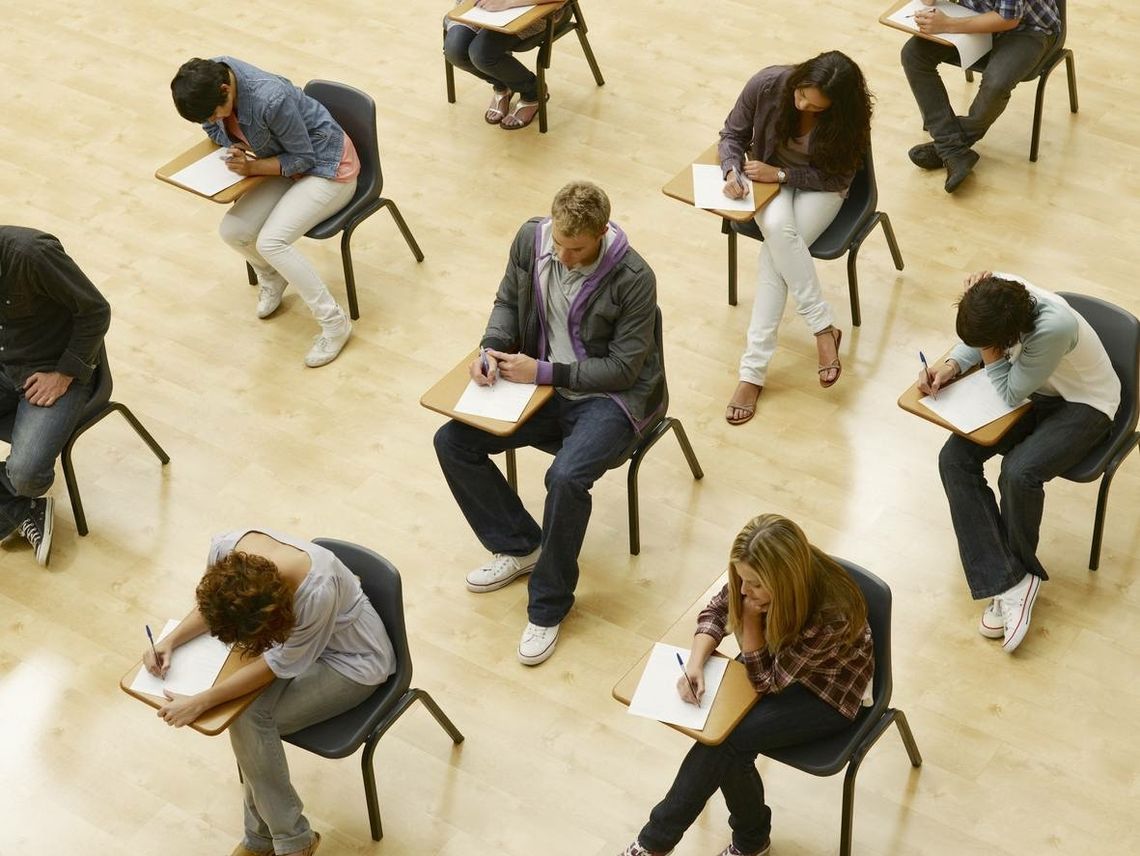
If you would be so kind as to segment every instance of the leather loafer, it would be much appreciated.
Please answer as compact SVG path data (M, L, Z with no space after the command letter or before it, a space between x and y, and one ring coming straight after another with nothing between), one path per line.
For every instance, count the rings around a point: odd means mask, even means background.
M917 166L925 170L932 170L941 168L945 165L943 161L936 151L935 144L932 142L914 146L908 151L908 155L911 161Z
M965 180L971 173L980 156L972 150L967 150L964 154L955 156L946 160L947 177L944 188L947 193L953 193Z

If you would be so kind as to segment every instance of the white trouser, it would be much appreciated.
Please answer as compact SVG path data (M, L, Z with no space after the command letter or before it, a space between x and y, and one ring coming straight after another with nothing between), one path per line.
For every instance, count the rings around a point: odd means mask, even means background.
M758 212L755 219L765 238L760 251L758 285L744 353L740 359L739 380L763 386L768 365L776 347L778 328L790 289L798 313L804 320L810 332L816 334L832 324L832 310L824 298L809 247L826 229L840 209L843 199L838 192L811 191L791 188L785 185L771 201Z
M224 216L219 228L222 239L247 260L263 283L284 281L296 288L325 333L340 333L345 315L311 264L292 245L311 228L339 211L351 200L356 188L356 181L338 182L307 174L299 179L272 176L241 197Z

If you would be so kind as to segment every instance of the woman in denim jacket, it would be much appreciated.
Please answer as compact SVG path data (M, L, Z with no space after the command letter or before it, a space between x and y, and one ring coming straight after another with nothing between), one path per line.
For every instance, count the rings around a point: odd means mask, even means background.
M325 366L339 355L351 333L350 321L310 263L292 245L298 238L348 204L355 192L360 163L352 142L323 105L287 80L226 55L208 60L194 58L182 65L170 85L176 108L183 118L200 123L212 141L229 148L228 168L241 176L270 176L240 198L223 217L219 233L254 269L260 283L257 316L266 319L280 306L284 290L291 282L305 301L322 329L304 360L309 367Z

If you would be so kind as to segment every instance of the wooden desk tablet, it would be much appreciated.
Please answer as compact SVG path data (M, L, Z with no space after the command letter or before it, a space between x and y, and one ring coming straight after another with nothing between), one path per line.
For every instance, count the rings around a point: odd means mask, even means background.
M266 687L262 687L245 695L216 706L208 710L187 726L201 733L210 736L215 736L225 730L258 696ZM130 688L136 676L143 667L142 660L128 671L120 681L120 687L124 692L157 710L167 702L165 698L136 692ZM240 651L231 650L214 683L224 680L249 662Z
M170 177L184 168L201 159L220 147L206 137L174 159L155 171L155 177L180 189L218 203L228 204L236 200L264 180L267 176L247 176L229 187L225 188L212 196L208 196L173 182Z
M478 350L473 350L421 397L420 404L427 409L440 413L452 419L498 436L510 436L553 396L555 388L546 385L536 386L535 390L517 422L513 422L457 412L454 408L470 380L469 367L478 354Z
M982 446L992 446L997 444L1002 438L1031 407L1031 402L1026 402L1006 415L969 433L961 431L918 402L926 395L919 391L917 379L899 398L897 402L900 408L968 439ZM958 377L964 377L981 368L976 366ZM945 357L932 365L940 365L945 361Z
M764 207L779 192L780 184L753 182L753 196L755 211L751 214L744 211L714 210L709 212L720 217L739 222L745 222L754 218L755 212ZM690 205L694 205L692 170L690 164L661 188L665 195ZM719 165L718 144L714 144L699 155L692 163Z
M953 47L953 43L936 35L923 33L915 27L909 27L889 19L890 16L903 7L909 4L910 0L899 0L889 7L879 18L880 23L910 35L915 35L933 42Z
M461 20L460 16L475 7L475 0L465 0L460 5L452 8L446 15L448 19L465 25L515 35L529 26L564 8L565 2L557 3L540 4L502 27L490 25L483 25Z

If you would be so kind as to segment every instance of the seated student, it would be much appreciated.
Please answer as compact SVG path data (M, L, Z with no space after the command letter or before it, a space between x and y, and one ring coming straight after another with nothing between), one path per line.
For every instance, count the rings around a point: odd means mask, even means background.
M254 268L260 284L256 316L263 319L277 311L287 285L293 284L322 328L305 358L305 365L318 368L336 359L352 332L349 318L330 293L317 272L293 244L309 230L346 206L355 193L361 163L351 140L321 103L310 97L286 79L227 56L208 60L193 58L181 66L170 84L175 105L181 117L201 124L212 141L230 148L229 169L241 176L272 176L239 198L226 213L220 225L220 236Z
M15 226L0 226L0 417L12 419L11 446L7 460L0 464L0 539L18 531L32 546L39 565L48 563L53 533L53 498L43 496L54 480L55 461L70 437L91 394L91 382L110 321L110 308L100 292L67 254L56 237L38 230Z
M503 587L521 575L530 574L528 621L517 653L522 664L537 665L553 654L560 624L572 606L579 573L578 559L591 511L590 487L609 468L617 464L635 436L661 407L664 370L655 344L656 288L654 273L610 218L609 198L595 184L577 180L566 185L554 196L551 218L527 220L517 232L481 345L483 354L471 363L470 376L482 386L498 379L556 387L554 397L512 434L502 438L452 420L435 434L435 447L446 481L477 538L493 554L490 561L466 575L468 590L486 593ZM545 476L547 492L541 528L488 456L512 448L554 443L562 444Z
M265 690L231 725L228 732L243 782L245 835L232 856L312 856L321 841L302 813L303 805L291 784L281 737L352 708L370 696L396 669L394 650L383 623L362 590L358 579L329 549L268 530L238 530L213 538L206 571L196 589L197 605L171 634L144 652L144 664L153 675L165 674L180 645L206 632L259 657L207 691L189 697L166 694L169 701L157 714L175 728L189 724L210 708L265 686Z
M978 12L974 16L952 17L937 9L922 10L914 15L915 25L920 32L931 35L950 33L992 33L993 43L977 93L966 116L957 116L937 68L940 63L957 62L959 55L955 47L917 36L912 37L903 45L901 57L903 68L921 113L924 127L934 141L912 147L908 154L914 164L928 170L946 168L945 192L953 193L971 173L980 156L971 147L981 139L1007 106L1012 91L1056 43L1061 28L1056 0L958 0L963 7ZM936 0L922 0L926 5L933 6Z
M652 810L648 823L620 856L660 856L671 851L700 814L709 798L719 788L729 809L732 840L719 856L764 856L770 851L771 809L765 804L763 783L754 763L760 752L820 739L848 727L863 704L870 702L874 657L865 601L856 581L840 566L810 543L798 525L778 514L763 514L749 521L734 540L729 558L728 583L699 615L691 653L676 690L685 701L696 704L704 693L703 667L728 631L735 633L751 683L761 698L720 745L693 744L667 794Z
M539 21L512 35L445 18L444 53L450 63L490 83L493 88L493 98L483 117L488 124L497 124L505 130L521 129L530 124L539 113L538 77L512 55L512 51L516 50L527 40L544 31L547 22ZM477 0L476 6L487 11L499 11L526 5L560 3L565 0ZM515 92L520 97L512 111L511 104ZM455 0L455 6L461 5L462 0ZM561 16L567 13L560 11L556 15Z
M939 465L965 574L973 599L990 599L978 627L982 636L1003 639L1003 649L1011 653L1024 639L1041 582L1049 577L1036 555L1044 503L1044 483L1071 468L1107 435L1120 402L1121 385L1103 345L1089 324L1059 296L1010 275L981 272L970 276L958 306L956 327L961 342L953 348L944 364L930 373L920 372L919 389L932 395L952 379L980 362L998 394L1011 406L1029 397L1034 405L995 446L982 446L956 434L950 436L940 454ZM999 482L1000 508L984 477L983 464L997 453L1003 455Z
M842 52L830 50L795 66L771 66L760 71L749 80L720 131L719 156L726 180L725 195L738 199L747 193L743 179L782 185L777 195L754 218L765 238L760 250L759 281L744 352L740 364L738 385L726 409L725 420L737 426L752 419L777 342L777 332L790 289L798 312L817 341L819 384L826 388L837 383L842 369L838 354L842 333L833 323L832 309L824 298L809 246L822 234L838 213L857 169L870 144L871 100L860 68Z

